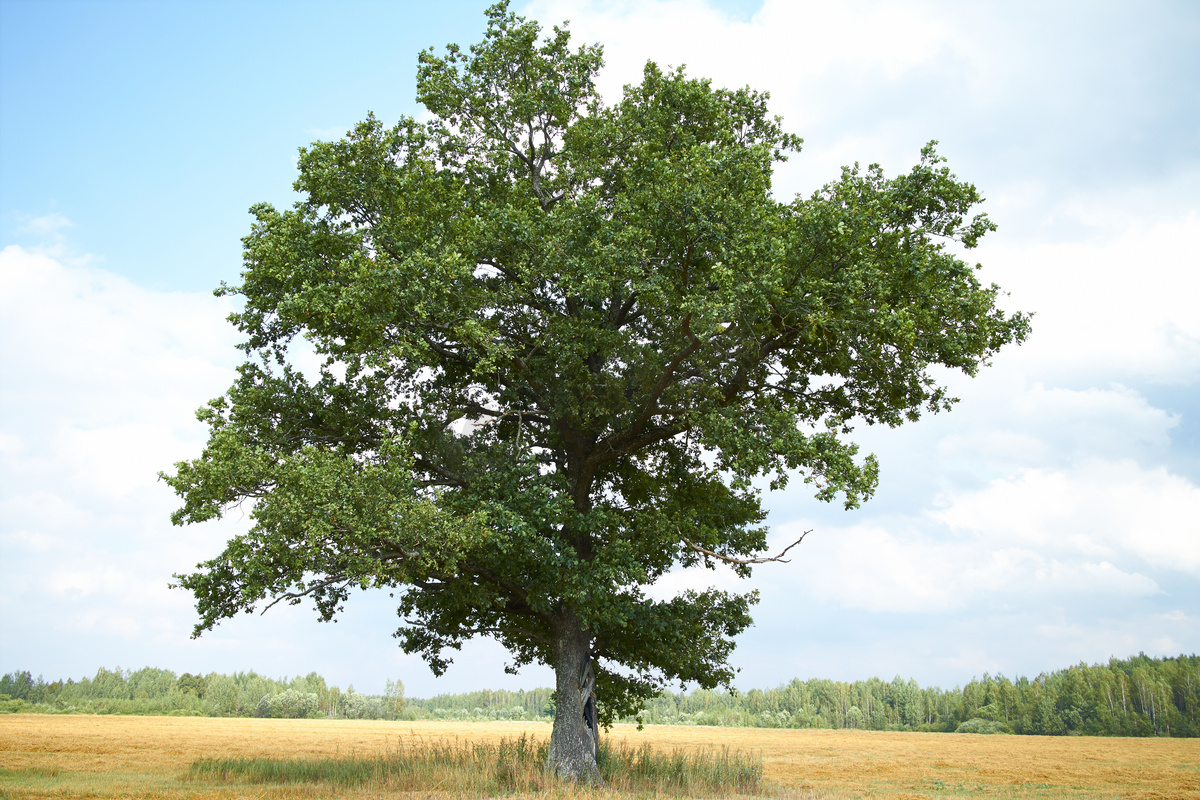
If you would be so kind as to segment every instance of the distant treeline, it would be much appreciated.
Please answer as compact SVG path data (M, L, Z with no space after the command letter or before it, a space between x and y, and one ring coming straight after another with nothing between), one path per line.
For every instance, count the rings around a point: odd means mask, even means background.
M1107 665L1077 665L1031 679L984 675L959 689L922 688L914 681L873 679L851 683L822 680L794 681L775 689L730 693L699 690L686 694L667 693L649 702L641 717L645 723L801 728L855 728L875 730L945 731L1057 735L1064 734L1194 737L1200 735L1200 655L1158 659L1142 655L1127 659L1111 659Z
M147 667L136 671L99 669L94 678L47 682L24 671L0 676L0 712L20 712L214 716L219 717L329 717L363 719L397 719L404 711L403 683L388 681L384 696L368 696L355 692L352 685L345 691L329 686L316 672L289 680L267 678L251 671L232 674L178 675L170 670Z
M649 702L639 718L643 723L792 728L841 728L1061 735L1065 734L1194 737L1200 735L1200 655L1158 659L1142 655L1095 665L1082 664L1030 679L986 675L956 689L922 688L912 680L840 682L820 679L796 680L775 689L732 693L721 691L666 692ZM328 686L316 672L290 680L274 680L252 673L195 676L148 668L134 672L101 669L93 679L48 683L25 672L0 677L0 711L19 711L240 716L482 720L550 720L555 709L551 689L481 691L405 701L402 684L389 681L384 696L369 696Z

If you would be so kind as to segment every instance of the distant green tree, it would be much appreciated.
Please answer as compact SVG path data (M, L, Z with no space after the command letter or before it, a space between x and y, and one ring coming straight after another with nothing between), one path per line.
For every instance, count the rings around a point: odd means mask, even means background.
M385 717L386 713L383 703L380 699L368 696L355 692L352 686L340 697L339 702L338 715L348 719L380 719Z
M385 712L387 717L391 719L396 719L402 714L406 703L403 682L399 680L393 681L389 679L386 681L385 696L385 701L386 705Z
M224 717L242 716L243 709L239 703L239 694L236 682L230 677L213 673L206 677L206 691L205 696L206 712L209 716Z
M304 692L289 688L277 694L267 695L262 698L258 706L258 716L276 718L286 718L295 719L316 716L318 711L318 702L316 693Z
M1057 705L1058 695L1053 681L1044 673L1029 684L1031 699L1030 717L1026 732L1043 735L1060 735L1066 732L1066 726L1058 712Z
M124 673L119 666L112 671L102 667L98 670L85 691L88 696L95 699L131 699L132 695ZM81 684L89 683L86 678Z
M311 693L316 695L318 699L327 694L328 688L323 677L314 671L304 676L297 676L289 683L288 687L302 693Z
M194 695L195 697L203 699L207 691L207 681L201 676L188 673L183 673L175 683L175 688L183 693Z
M1012 734L1013 730L1007 724L995 720L976 717L961 723L956 729L956 733L993 734Z
M0 677L0 693L19 700L29 700L34 689L34 681L29 671L8 673Z
M145 667L139 670L129 673L126 680L131 694L135 697L142 697L148 699L159 699L164 697L176 687L177 681L175 673L169 670L150 667Z

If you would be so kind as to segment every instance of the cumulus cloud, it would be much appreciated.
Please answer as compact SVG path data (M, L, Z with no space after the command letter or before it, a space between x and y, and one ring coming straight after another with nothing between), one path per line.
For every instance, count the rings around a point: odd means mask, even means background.
M941 508L930 512L930 517L948 526L953 531L977 535L996 543L1017 543L1108 560L1135 558L1139 562L1161 570L1176 570L1200 577L1200 526L1195 511L1200 505L1200 487L1162 467L1144 468L1130 461L1086 461L1069 470L1028 469L1011 478L998 478L980 491L940 497Z
M1067 382L1107 375L1110 380L1148 380L1162 384L1188 385L1200 381L1200 317L1195 312L1193 298L1200 295L1200 274L1193 244L1200 235L1200 208L1193 203L1169 216L1149 220L1130 214L1122 219L1097 221L1070 241L1018 241L1000 238L985 243L978 254L1012 295L1009 306L1035 311L1034 334L1021 352L1024 368L1042 377Z
M1130 459L1154 463L1161 459L1181 421L1181 415L1153 405L1140 391L1120 384L1076 389L1047 385L1010 369L986 372L972 383L957 381L956 390L964 399L950 414L929 420L926 439L934 438L929 451L945 463L968 465L978 474L1007 474L1020 467L1062 467L1083 458Z
M19 230L24 233L32 234L36 236L44 236L55 233L72 226L71 220L56 211L48 214L32 218L20 225Z
M606 63L612 67L604 85L614 96L622 85L639 80L642 65L651 58L663 67L688 65L693 73L713 77L731 86L792 87L814 77L846 69L859 73L879 71L890 77L932 60L945 49L960 49L958 32L942 17L931 15L927 8L889 4L876 7L871 15L863 15L861 5L784 2L769 0L749 19L737 20L701 0L671 0L653 3L607 3L540 0L526 5L528 15L548 25L568 20L573 35L581 42L604 42ZM855 45L851 48L829 32L853 30Z
M844 528L821 526L820 536L806 541L809 547L795 566L762 569L758 579L768 582L787 579L803 586L803 593L821 605L874 613L918 615L978 610L998 604L1022 606L1031 602L1102 597L1141 597L1161 593L1161 588L1150 575L1115 564L1096 553L1060 553L1031 542L962 541L916 520L891 519L887 525L870 521Z
M146 426L166 426L170 433L195 439L200 430L190 415L205 399L221 394L231 380L236 332L221 320L233 310L230 301L201 294L152 292L102 269L66 266L52 256L11 245L0 252L0 276L5 290L0 298L0 351L7 376L2 396L5 408L4 435L10 447L27 448L30 436L40 442L53 438L82 456L74 461L82 466L84 453L108 451L110 468L137 447L123 446L114 425L128 426L123 433L146 444L155 436ZM109 439L87 444L95 436Z
M232 306L210 295L152 292L99 268L68 266L47 253L8 246L0 254L0 367L7 378L0 387L0 475L0 514L3 518L0 598L7 608L36 596L51 625L66 624L87 629L90 620L112 614L179 626L169 615L187 608L186 598L166 598L170 573L196 562L195 546L170 533L171 492L157 480L157 472L197 453L206 433L191 413L209 398L221 394L231 381L236 333L223 320ZM121 623L118 629L135 633L141 628Z

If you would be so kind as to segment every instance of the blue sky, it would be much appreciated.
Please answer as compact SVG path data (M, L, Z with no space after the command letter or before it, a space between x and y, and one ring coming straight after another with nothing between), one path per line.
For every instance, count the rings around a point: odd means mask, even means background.
M726 85L769 90L773 109L807 144L775 177L779 197L814 191L853 161L907 170L926 141L938 139L952 169L981 188L998 229L970 257L1010 294L1005 307L1036 312L1031 341L1002 355L976 380L947 376L962 401L955 410L897 430L862 430L858 440L882 459L881 491L858 512L818 504L798 484L766 499L776 543L813 528L791 563L764 565L750 582L764 598L734 657L741 688L773 686L793 678L906 677L952 687L984 673L1026 674L1143 651L1158 655L1200 651L1200 254L1200 7L1193 3L661 2L613 3L541 0L513 8L549 26L568 19L576 41L605 45L604 93L614 99L650 59ZM333 682L371 692L400 677L414 696L487 687L548 685L544 669L506 676L503 651L487 643L470 644L441 681L394 645L394 612L381 596L358 596L338 625L319 625L305 608L240 618L193 642L190 598L166 587L171 575L215 554L244 519L178 530L168 523L175 499L154 474L198 453L205 438L191 411L229 386L237 360L227 301L210 295L218 282L236 282L252 202L290 203L296 150L310 141L337 137L372 110L385 121L422 112L413 101L417 50L481 39L486 3L158 3L0 0L0 669L78 677L104 666L162 666L181 672L255 670L275 676L317 670ZM665 595L693 585L737 585L729 574L702 571L672 574L655 590Z

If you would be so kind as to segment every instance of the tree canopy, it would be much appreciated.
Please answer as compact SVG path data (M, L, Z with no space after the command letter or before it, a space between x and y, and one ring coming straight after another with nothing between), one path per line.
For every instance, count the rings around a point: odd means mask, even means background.
M547 35L500 4L491 8L482 44L419 54L418 95L430 121L405 118L390 128L371 115L341 140L302 148L293 209L256 205L240 286L220 288L245 304L231 319L243 334L246 358L231 389L198 413L211 429L205 452L164 477L183 499L175 523L203 522L249 500L253 525L218 556L176 580L197 597L198 634L236 613L311 596L322 619L332 619L354 589L388 588L398 595L401 646L442 672L464 639L494 636L512 653L511 670L533 661L552 665L558 678L551 765L563 774L589 778L581 676L594 664L601 721L628 714L669 682L728 683L734 637L748 625L755 594L709 590L656 601L645 590L671 568L725 561L745 577L767 549L758 479L778 490L799 478L821 499L855 507L874 492L878 468L847 439L853 424L900 424L954 403L930 371L936 364L974 374L1001 346L1025 338L1029 318L997 309L998 293L955 253L992 229L975 188L951 175L930 143L910 173L887 179L879 167L851 168L811 196L783 202L771 196L772 168L802 146L767 109L767 95L749 89L727 90L647 62L642 81L609 106L596 93L599 47L571 49L565 28ZM301 370L308 347L320 366Z

